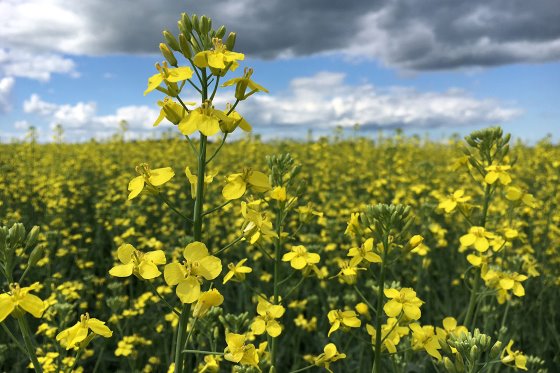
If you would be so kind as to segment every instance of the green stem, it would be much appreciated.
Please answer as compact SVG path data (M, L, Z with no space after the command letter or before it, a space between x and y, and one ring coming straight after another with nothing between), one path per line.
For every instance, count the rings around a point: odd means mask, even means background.
M305 277L303 275L302 277L298 283L291 289L286 293L285 298L288 299L291 294L300 287L303 282L305 279Z
M203 217L204 216L208 215L214 212L219 210L227 205L233 201L234 200L229 200L209 210L202 213Z
M158 191L157 195L159 199L173 211L187 221L191 222L192 224L193 220L185 215L172 205L170 201L161 193Z
M316 366L314 365L308 365L310 366L306 366L306 367L291 371L290 373L296 373L305 371L310 369Z
M17 339L12 333L6 325L2 322L0 324L4 330L8 335L12 341L23 353L27 354L27 352L25 348Z
M384 248L382 261L380 271L379 282L378 286L379 290L377 303L376 318L376 336L375 349L373 371L376 373L381 373L381 353L382 339L381 330L382 318L383 314L382 312L384 292L385 279L386 271L386 264L388 248L388 241L386 237L383 243Z
M375 308L373 306L367 299L364 295L359 289L356 285L354 285L354 289L365 303L366 303L370 310L375 313L377 312Z
M218 352L199 350L183 350L183 353L190 353L199 354L212 355L216 355L220 356L225 354L222 352Z
M282 239L281 241L282 233L282 214L283 206L279 205L276 212L276 218L275 225L277 236L275 240L274 255L274 304L278 304L279 300L279 290L280 290L278 285L280 280L280 252L282 244ZM271 360L271 364L270 373L276 373L277 342L277 338L272 338Z
M236 239L221 249L212 255L217 255L223 252L237 243L243 239L243 236L237 238Z
M228 133L225 133L223 136L221 141L218 147L213 154L209 158L206 162L206 164L209 164L215 157L219 152L227 139Z
M171 310L173 312L177 315L179 316L182 314L178 311L159 293L152 283L148 280L148 282L149 286L153 293L159 297L159 299L163 301Z
M33 364L34 368L37 373L42 373L43 371L42 367L39 363L35 352L35 348L33 343L31 337L30 331L26 321L23 315L17 317L18 324L20 328L28 356Z

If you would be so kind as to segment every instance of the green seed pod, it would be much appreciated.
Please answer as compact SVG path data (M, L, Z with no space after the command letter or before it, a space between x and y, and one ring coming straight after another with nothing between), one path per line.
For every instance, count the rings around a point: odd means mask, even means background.
M225 45L228 51L233 51L235 45L236 39L236 33L232 32L230 32L226 40Z
M178 66L178 62L173 53L165 43L160 43L159 46L160 51L164 57L169 63L171 66L176 67Z
M181 51L185 58L190 59L192 58L192 51L188 41L184 33L180 33L182 34L179 34L179 43Z
M223 25L219 27L217 31L216 31L214 36L220 39L222 39L225 35L226 31L226 27Z
M172 34L167 30L165 30L164 32L163 30L163 35L167 43L171 48L172 49L176 51L181 52L181 50L178 42L174 35Z

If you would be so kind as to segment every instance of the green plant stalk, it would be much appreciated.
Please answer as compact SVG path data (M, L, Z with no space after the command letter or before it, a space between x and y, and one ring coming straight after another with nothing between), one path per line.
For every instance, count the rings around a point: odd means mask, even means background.
M465 317L464 324L471 331L474 323L474 319L473 317L475 308L476 308L479 289L481 284L480 277L480 270L476 272L476 276L474 280L474 283L472 288L466 315ZM486 224L488 210L489 206L490 198L491 185L487 183L485 190L483 205L482 215L481 217L480 226L484 228Z
M278 304L279 300L279 285L280 277L279 279L280 259L280 251L282 244L281 233L282 235L282 220L283 204L278 207L277 211L275 224L276 232L279 237L275 240L275 244L274 251L275 249L274 262L274 304ZM271 364L270 373L276 373L277 342L277 338L272 338L271 359Z
M194 207L193 216L193 237L195 241L201 241L202 237L203 208L204 194L204 184L206 165L206 153L207 137L201 133L200 136L200 145L199 149L197 173L198 177L197 182L197 190ZM185 357L182 352L186 337L185 332L188 321L190 311L190 307L185 304L182 309L181 315L179 319L177 337L175 347L175 373L182 373ZM206 70L202 70L202 102L206 101L208 88Z
M35 351L35 348L31 338L30 331L26 321L23 315L17 317L18 324L24 341L28 356L32 363L36 373L42 373L43 371L42 367L38 361Z
M383 256L381 264L380 273L379 283L378 287L379 289L377 306L376 315L376 338L375 347L374 362L372 371L376 373L381 373L381 360L382 352L381 353L382 340L381 329L383 306L384 288L386 272L386 264L388 248L388 241L386 237L383 244L384 248Z

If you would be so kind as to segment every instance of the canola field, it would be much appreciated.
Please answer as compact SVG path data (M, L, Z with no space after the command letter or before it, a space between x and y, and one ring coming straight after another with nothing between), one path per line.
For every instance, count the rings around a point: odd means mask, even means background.
M251 134L227 139L233 131L251 132L251 125L242 117L243 101L268 91L252 80L252 69L234 72L245 56L234 51L236 36L222 26L214 30L208 17L181 15L178 37L166 30L160 49L165 62L156 64L156 73L149 78L145 94L164 93L156 125L167 123L176 135L150 141L123 141L125 130L109 142L62 143L62 128L50 145L33 141L0 145L0 370L4 372L265 372L274 373L319 372L411 372L488 373L518 371L558 373L560 365L560 212L560 147L546 139L533 146L515 143L499 126L473 132L467 137L438 142L412 137L378 135L373 138L334 136L312 141L279 140L266 142ZM213 101L221 91L233 96L231 105L217 109Z

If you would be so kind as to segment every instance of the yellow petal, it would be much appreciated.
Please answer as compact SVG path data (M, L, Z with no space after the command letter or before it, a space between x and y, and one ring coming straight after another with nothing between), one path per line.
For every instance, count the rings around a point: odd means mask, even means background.
M181 67L169 69L169 74L166 80L170 82L176 82L186 80L191 78L193 74L193 70L189 67L188 66L184 67Z
M247 185L246 184L241 177L234 179L234 181L229 181L224 187L222 191L223 197L227 200L233 200L242 197L246 190Z
M139 265L138 269L140 277L144 279L152 279L158 277L161 273L155 264L151 262L143 260Z
M128 189L130 192L129 197L128 195L128 200L130 200L134 198L140 194L143 189L144 185L144 177L142 176L138 176L134 178L129 182Z
M157 186L159 186L167 182L175 175L173 169L170 167L164 167L166 168L161 168L155 169L151 171L151 176L149 177L149 181L152 185Z
M383 308L386 314L390 317L396 317L401 313L402 309L402 304L394 300L391 300L385 304Z
M144 260L148 260L152 262L157 265L161 265L166 263L166 259L164 251L160 250L156 250L149 252L145 253L144 258Z
M184 258L190 261L198 261L205 257L207 257L209 254L208 250L205 244L201 242L196 241L187 245L183 253Z
M253 323L251 325L251 329L254 334L259 335L263 334L265 332L266 328L266 324L264 320L260 317L257 317Z
M159 73L155 74L148 78L148 86L146 90L144 91L144 95L145 95L155 89L163 82L163 78L162 74L158 72Z
M0 294L0 322L3 322L6 317L11 314L15 307L15 305L13 301L11 296L9 294L3 293L5 294Z
M129 263L127 264L117 265L110 269L109 273L111 276L120 277L127 277L131 275L132 275L134 267L134 263Z
M222 270L222 265L220 259L214 256L206 256L199 261L199 265L195 272L199 275L203 277L207 280L212 280L219 276Z
M408 319L414 320L418 320L421 316L421 313L420 308L414 305L408 304L404 304L403 306L403 310Z
M171 286L176 285L185 278L185 273L182 265L176 262L168 264L164 267L164 278L166 283Z
M130 244L122 244L117 250L117 256L120 261L124 264L128 264L132 259L133 253L137 250Z
M178 284L176 289L176 293L182 303L192 303L198 300L200 293L200 284L198 280L193 276L189 276Z
M88 326L94 333L104 337L108 338L112 336L112 332L105 324L105 323L95 318L90 318L88 321Z
M196 123L197 128L200 132L206 136L212 136L219 132L220 128L218 119L212 116L204 115L200 115Z
M26 294L19 302L19 306L32 315L37 318L41 317L45 309L45 305L43 301L38 297L34 295L30 294Z
M252 171L249 176L247 181L249 182L255 191L260 192L265 192L271 189L271 187L268 176L265 174L261 172L257 171Z

